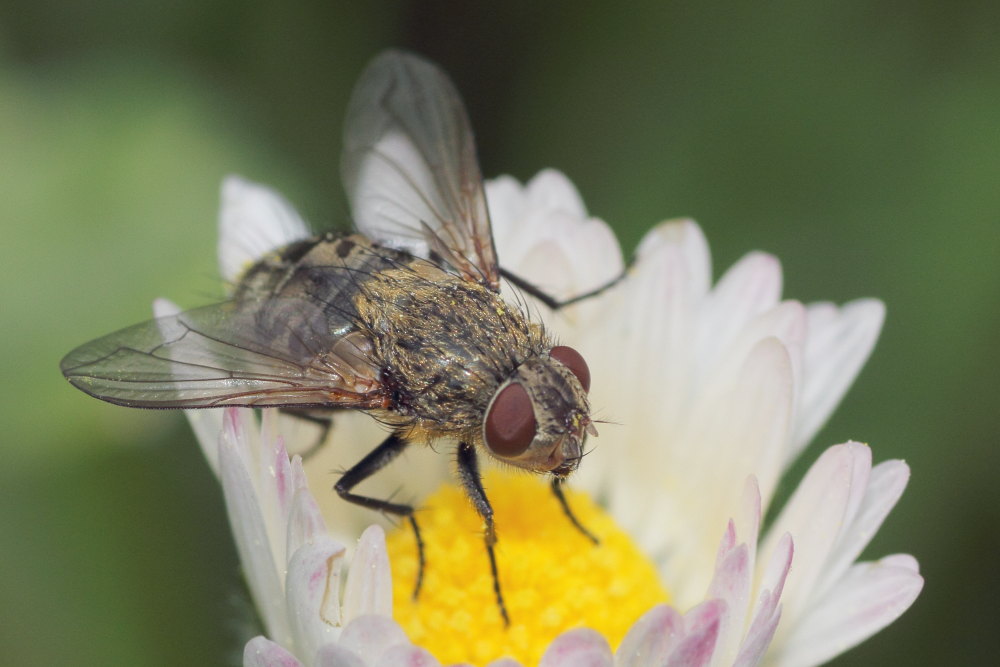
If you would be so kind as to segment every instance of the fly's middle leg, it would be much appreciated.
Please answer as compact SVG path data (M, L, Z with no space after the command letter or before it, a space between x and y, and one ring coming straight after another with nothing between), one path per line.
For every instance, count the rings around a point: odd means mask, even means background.
M392 462L406 447L409 443L397 434L391 434L378 446L342 475L333 488L341 498L356 505L398 516L407 519L414 532L418 554L418 571L413 594L414 599L418 597L422 584L425 562L424 546L418 525L414 515L414 506L407 504L397 503L352 493L354 487Z

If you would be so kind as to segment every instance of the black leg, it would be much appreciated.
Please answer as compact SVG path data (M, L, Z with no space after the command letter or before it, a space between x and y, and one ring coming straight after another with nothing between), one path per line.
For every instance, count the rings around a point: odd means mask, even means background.
M500 274L511 283L528 294L538 299L549 308L554 311L598 295L617 284L626 277L631 261L624 271L610 281L594 289L561 302L526 280L500 267Z
M320 432L315 442L299 454L304 461L309 459L319 451L324 444L332 427L333 419L333 414L330 412L319 414L307 410L290 408L280 408L281 413L305 421L316 424L321 428Z
M583 526L571 510L562 490L562 485L565 479L558 477L553 477L551 483L551 489L558 500L564 513L573 525L585 536L592 541L595 545L599 545L599 540L589 531Z
M497 541L494 522L494 513L483 488L479 471L477 456L474 447L462 441L458 447L457 459L459 475L462 483L475 508L486 524L484 538L494 583L494 589L499 609L505 626L509 626L510 622L501 591L494 548Z
M424 546L418 526L414 516L414 509L411 505L392 502L351 493L351 489L389 464L402 452L409 443L397 434L392 434L360 461L344 473L336 483L334 489L343 500L368 508L406 518L413 529L416 541L418 554L418 572L413 595L414 599L418 596L421 588L425 562Z

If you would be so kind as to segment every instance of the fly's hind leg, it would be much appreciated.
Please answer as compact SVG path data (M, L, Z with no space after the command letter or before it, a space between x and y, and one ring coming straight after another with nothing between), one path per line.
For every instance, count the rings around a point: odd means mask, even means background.
M280 408L280 412L285 415L307 422L315 424L319 427L319 432L312 444L300 452L292 452L299 454L304 461L312 457L322 448L326 441L333 424L333 414L331 411L321 412L317 412L313 410L290 408Z
M485 526L484 538L490 564L494 585L494 590L499 610L505 626L509 626L510 622L501 590L494 547L497 541L494 520L494 511L487 498L482 483L478 465L478 460L474 447L462 441L458 446L457 459L459 475L462 483L476 510L483 519Z
M500 267L501 276L517 287L540 301L553 311L563 308L596 296L613 287L623 280L631 266L631 261L620 274L611 280L589 291L564 300L560 300L548 294L527 280Z
M407 504L397 503L352 493L354 487L392 462L405 448L409 443L397 434L391 434L378 446L342 475L333 488L341 498L356 505L405 518L410 524L414 532L418 555L418 571L413 594L415 600L421 589L425 563L424 546L417 522L414 516L414 506Z
M597 537L583 526L582 524L572 511L562 490L562 485L565 480L560 477L553 477L551 483L551 489L559 502L563 512L577 530L578 530L596 546L600 543Z

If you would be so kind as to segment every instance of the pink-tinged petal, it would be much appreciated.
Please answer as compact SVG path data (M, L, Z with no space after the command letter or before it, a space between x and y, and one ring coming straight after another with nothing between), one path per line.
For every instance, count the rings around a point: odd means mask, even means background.
M290 458L278 429L278 419L279 411L275 409L269 409L261 411L261 423L260 428L263 442L260 471L262 484L273 491L275 506L282 520L290 508L292 498L297 490L292 479Z
M557 637L546 650L539 663L539 667L612 667L615 662L610 648L606 640L598 633L588 628L579 628L565 632Z
M842 575L858 557L874 536L885 519L900 498L907 485L910 474L909 467L903 461L891 460L879 464L872 469L861 505L849 525L845 526L820 578L816 583L814 595L823 595Z
M242 446L237 440L246 436L233 409L226 411L225 425L220 442L219 451L220 473L224 496L236 547L243 565L249 588L269 635L282 643L288 643L291 637L286 615L285 598L274 555L268 546L270 542L256 491L249 472L239 451Z
M302 459L298 454L291 457L291 478L292 488L298 491L304 489L308 489L308 479L304 471Z
M689 611L683 618L686 634L675 646L664 664L668 667L697 667L710 664L714 656L721 623L726 611L726 604L720 600L709 600Z
M524 667L521 663L514 659L509 657L503 657L488 663L487 667ZM455 667L459 667L457 664Z
M908 555L897 555L874 562L859 563L849 569L831 592L800 617L784 640L780 653L775 656L777 664L792 666L818 665L827 661L863 641L896 620L915 600L923 586L923 580L916 568L916 561Z
M629 630L615 655L615 667L642 667L661 664L666 660L674 646L684 633L684 622L679 613L669 605L657 605L645 613Z
M243 662L244 667L301 667L302 663L280 645L262 636L257 636L249 641L244 647Z
M795 542L795 566L789 574L783 605L786 611L786 618L795 618L807 603L817 581L821 577L841 532L850 522L860 507L871 468L871 453L868 447L857 443L848 443L828 448L813 465L773 525L761 553L769 554L785 532L791 534Z
M293 207L280 195L271 189L235 176L228 176L222 184L219 220L219 238L218 257L221 276L228 282L235 283L248 266L271 251L310 236L310 231Z
M291 556L286 577L286 593L288 614L295 645L302 655L313 655L322 644L337 640L342 623L339 601L339 579L345 552L344 547L329 537L301 547Z
M733 666L748 667L758 664L770 645L780 621L782 608L780 601L787 576L793 560L794 547L791 536L786 534L779 541L773 555L767 564L758 586L760 592L747 630L739 645L739 649L733 662Z
M386 548L384 531L380 526L372 525L365 530L360 539L347 578L343 605L345 618L348 622L357 617L370 614L392 616L392 585L390 565Z
M764 600L763 595L754 616L766 616L774 613L782 596L797 550L793 537L787 533L779 539L770 559L766 564L758 586L761 591L769 595L768 599Z
M425 649L410 645L398 645L388 649L374 664L378 667L440 667L441 663Z
M781 608L779 604L769 616L761 618L760 622L754 625L741 645L738 653L733 663L733 667L752 667L761 663L771 643L781 618Z
M884 322L885 305L876 299L862 299L845 304L841 309L827 303L810 304L807 311L809 333L805 351L805 372L800 406L792 438L792 446L788 457L789 461L795 457L827 420L857 376L873 350Z
M294 554L302 546L329 536L321 513L315 499L307 488L302 488L295 494L289 514L287 527L286 548L288 555Z
M367 667L367 663L363 658L353 651L335 643L330 643L321 646L317 652L313 663L313 667Z
M373 664L391 647L402 644L408 645L409 641L406 635L399 625L391 618L379 615L368 615L356 618L348 623L344 628L338 643L342 646L353 651L364 658L367 664Z
M714 576L706 597L710 599L718 599L724 602L728 612L721 617L717 651L719 655L729 655L735 653L744 625L750 593L753 558L746 543L741 543L719 552ZM725 547L730 530L735 536L735 530L731 521L730 527L723 541Z
M285 562L291 555L286 551L287 521L295 489L293 485L289 458L282 439L277 432L277 410L264 410L262 413L258 451L254 452L251 460L256 461L255 483L271 541L271 549L275 556L277 562ZM242 409L241 414L246 415L252 411ZM254 424L252 417L249 424Z

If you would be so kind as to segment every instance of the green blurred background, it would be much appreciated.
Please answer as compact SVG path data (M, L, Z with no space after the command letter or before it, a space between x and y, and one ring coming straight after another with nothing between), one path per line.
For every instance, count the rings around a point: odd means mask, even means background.
M853 438L872 443L876 459L906 458L914 470L910 488L867 554L915 553L927 580L925 591L901 621L835 664L977 664L1000 651L997 608L1000 513L997 436L1000 305L1000 3L985 1L697 4L632 2L625 11L608 2L469 2L313 3L3 0L0 9L0 254L3 462L0 466L0 652L6 665L142 665L217 664L237 659L251 620L218 491L180 415L124 410L89 400L63 382L56 366L61 355L85 340L147 317L151 298L164 294L189 307L219 295L215 272L215 220L219 179L232 171L280 188L315 225L344 224L346 208L338 179L340 123L351 84L368 58L386 46L408 46L442 63L463 92L477 131L484 174L528 177L545 166L561 168L576 182L592 212L610 222L630 251L647 227L666 217L693 216L701 222L712 246L717 273L751 248L767 249L783 259L787 295L806 300L879 296L888 303L888 321L875 355L843 405L803 459L810 461L827 445Z

